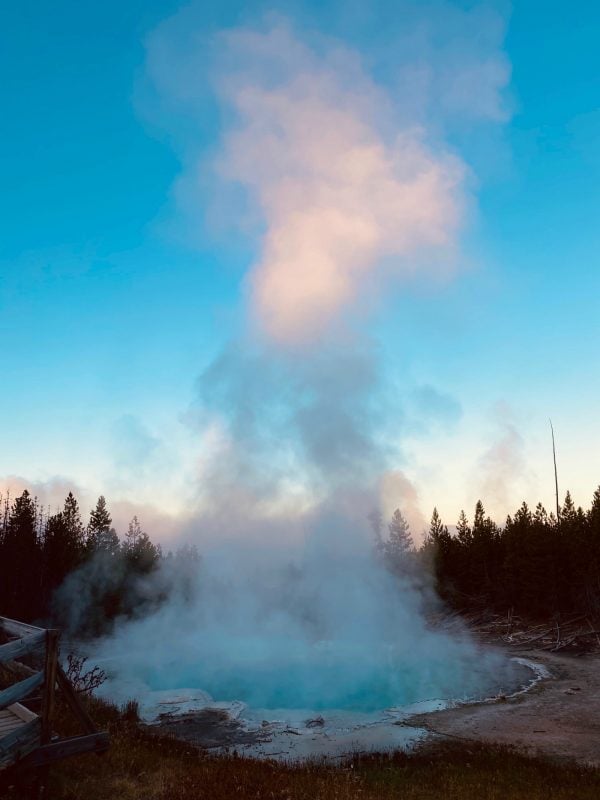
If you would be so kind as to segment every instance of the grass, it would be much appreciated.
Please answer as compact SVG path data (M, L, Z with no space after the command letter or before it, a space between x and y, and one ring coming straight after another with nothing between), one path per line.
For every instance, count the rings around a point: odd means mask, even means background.
M135 724L135 706L121 709L93 699L89 707L99 726L111 730L111 749L104 756L86 755L57 763L52 769L49 796L55 800L227 800L248 798L270 800L384 800L390 798L452 800L547 800L597 799L600 795L600 770L528 757L508 748L461 742L430 746L410 755L398 753L390 757L379 755L357 757L338 767L314 763L292 766L231 756L216 757L204 754L186 744L170 738L151 735ZM64 734L77 732L62 709L57 720ZM5 796L14 798L22 796L14 791Z

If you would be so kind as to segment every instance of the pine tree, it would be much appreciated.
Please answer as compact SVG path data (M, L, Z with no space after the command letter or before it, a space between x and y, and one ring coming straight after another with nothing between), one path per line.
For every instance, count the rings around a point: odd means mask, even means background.
M571 496L570 491L567 490L565 498L564 503L561 510L561 520L567 524L572 523L576 516L576 511L574 503Z
M559 532L554 519L546 510L542 504L538 503L532 516L528 535L531 543L531 547L525 565L530 591L530 608L532 613L541 615L555 612L559 610L559 605L557 589L557 576L560 570Z
M105 497L102 494L98 499L96 506L90 513L90 518L87 529L87 548L89 552L94 553L100 552L113 557L119 552L120 544L118 535L112 526L112 520L107 508Z
M575 547L579 539L578 531L579 525L577 511L569 490L567 491L563 505L560 512L560 520L557 526L555 537L555 553L558 606L557 610L569 611L574 604L574 595L578 595L578 586L577 563Z
M534 514L533 518L536 523L543 525L548 525L548 514L541 502L538 502Z
M476 504L474 516L473 527L473 533L480 532L484 525L485 517L485 513L482 501L478 500Z
M73 560L76 561L80 560L84 546L84 530L77 501L71 492L69 492L65 501L62 514L64 523L68 537L68 546L73 552Z
M486 516L482 501L478 500L476 505L472 530L472 544L473 554L471 566L474 573L472 577L481 587L478 594L490 601L494 591L496 574L499 569L497 539L498 530L493 520Z
M471 544L472 538L471 528L470 527L466 516L464 510L461 510L456 527L457 537L461 545L467 547Z
M55 591L62 583L68 574L76 569L82 563L85 551L84 538L84 531L77 501L70 491L61 512L48 517L43 528L43 542L42 555L43 569L42 590L44 605L48 608Z
M37 521L38 513L37 502L26 489L21 496L16 499L12 505L5 530L0 575L0 588L2 604L5 614L12 615L25 621L32 621L39 612L41 603L41 566L40 549L37 534Z
M461 510L456 527L457 544L456 573L455 581L457 586L463 594L468 595L472 594L473 590L473 578L471 566L473 556L472 549L473 538L471 529L464 510Z
M503 563L500 570L501 582L500 590L497 594L508 608L522 608L525 603L532 603L531 592L531 582L533 577L530 573L531 565L525 554L531 550L531 529L532 519L530 511L526 503L522 504L513 517L508 517L501 541L503 552Z
M438 511L434 507L429 529L422 548L426 555L426 559L433 567L438 593L447 600L451 591L454 554L454 542L448 530L447 526L443 524Z
M600 523L600 485L595 491L593 495L591 509L590 507L589 516L595 523L596 519Z
M141 526L137 516L134 516L130 522L128 526L128 530L126 536L127 545L129 549L134 549L138 540L143 534Z
M438 543L448 531L447 527L442 522L436 506L434 508L432 514L428 536L433 543Z
M44 600L45 604L49 603L55 590L61 585L67 575L80 565L83 553L80 539L74 539L70 521L63 511L49 517L46 522L44 535L43 558L44 568L43 572Z
M383 549L384 558L389 568L395 572L402 572L406 571L410 554L414 552L414 548L409 525L398 508L396 509L388 526L389 535L387 541L384 542Z
M587 516L587 541L586 546L588 561L585 590L588 608L595 614L600 613L600 487L593 493L592 504Z
M156 566L161 557L161 551L159 546L155 546L151 541L147 533L143 531L136 515L129 524L124 547L126 560L129 567L136 573L146 574L152 571Z

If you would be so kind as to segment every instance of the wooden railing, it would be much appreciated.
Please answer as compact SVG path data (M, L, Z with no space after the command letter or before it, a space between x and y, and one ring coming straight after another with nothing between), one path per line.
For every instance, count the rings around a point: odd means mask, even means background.
M2 724L0 731L0 770L16 764L25 767L38 767L47 765L57 759L90 751L103 752L109 747L108 733L97 730L58 661L59 630L43 629L0 616L0 630L8 640L0 646L0 663L21 679L0 691L0 712ZM52 727L57 686L68 706L85 731L84 735L59 739ZM22 704L37 690L41 690L40 714L35 713ZM25 658L29 660L29 666L19 662Z

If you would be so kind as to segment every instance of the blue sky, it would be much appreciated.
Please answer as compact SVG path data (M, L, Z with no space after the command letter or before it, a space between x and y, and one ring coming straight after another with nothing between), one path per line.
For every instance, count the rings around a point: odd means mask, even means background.
M0 328L2 363L0 474L43 484L58 478L75 482L86 498L103 490L115 500L181 513L191 495L208 436L187 424L196 395L196 378L231 340L246 336L249 274L260 255L260 225L214 224L213 201L205 189L188 203L185 190L192 170L210 166L230 122L218 95L219 54L201 52L191 84L199 99L186 105L172 88L181 73L152 61L152 43L171 32L167 20L181 9L177 2L58 3L22 2L5 10L0 57L2 75L0 259ZM503 30L478 39L476 25L461 33L461 15L445 41L432 43L454 58L451 37L464 35L480 58L503 58L510 67L510 80L501 90L505 110L475 124L459 113L427 124L468 167L468 213L458 236L457 274L431 287L428 282L392 282L360 324L362 333L378 343L387 377L397 388L404 415L410 416L411 397L428 386L460 412L447 418L422 409L403 433L398 466L414 485L425 517L436 502L450 521L480 496L500 518L522 497L552 504L547 418L552 415L558 435L561 482L584 505L600 480L600 423L598 419L600 312L600 91L597 48L600 9L589 3L572 14L559 2L485 6ZM373 5L369 15L360 4L331 5L277 4L301 42L316 31L361 54L372 81L391 95L396 69L394 37L421 20L447 14L449 6L474 16L476 4ZM200 50L222 28L261 26L267 5L206 3L189 13ZM215 215L226 217L227 198Z

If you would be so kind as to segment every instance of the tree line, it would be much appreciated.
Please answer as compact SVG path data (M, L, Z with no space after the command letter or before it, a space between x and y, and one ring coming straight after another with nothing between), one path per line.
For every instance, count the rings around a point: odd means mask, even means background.
M142 615L178 592L185 602L194 592L200 558L194 546L186 546L164 556L160 546L153 543L135 516L122 539L115 531L105 498L101 496L84 524L76 497L69 492L62 510L50 515L26 489L18 498L0 497L0 615L60 625L79 635L95 635L106 631L115 618ZM389 570L400 576L432 574L438 594L446 603L457 609L480 607L540 617L562 613L600 614L600 488L594 493L590 509L576 508L568 491L557 518L539 503L533 511L525 503L500 526L489 517L478 500L471 522L462 510L454 529L448 529L435 508L422 545L416 549L406 520L398 508L386 526L380 513L370 514L377 554Z
M600 488L597 488L587 511L575 506L569 491L557 516L547 512L540 502L532 511L525 502L501 527L486 514L482 502L477 502L471 522L462 510L452 533L435 508L422 546L417 550L413 544L408 524L399 510L395 512L384 539L381 517L375 514L370 517L375 533L376 549L392 572L405 573L417 564L427 566L433 574L438 594L450 605L461 610L478 606L504 612L511 610L525 616L536 617L575 612L594 615L600 613Z
M150 603L162 602L172 591L176 572L190 578L182 590L189 589L191 581L190 568L200 559L195 548L186 546L164 556L160 546L154 544L143 530L137 517L133 517L122 540L114 529L105 498L101 495L84 524L76 497L69 491L62 510L50 515L26 489L12 501L8 495L0 499L0 615L17 618L26 622L43 621L66 626L74 633L96 634L104 631L111 621L120 616L133 616ZM158 596L148 596L144 582L161 568L165 576L159 587ZM174 562L187 565L185 570L167 569Z

